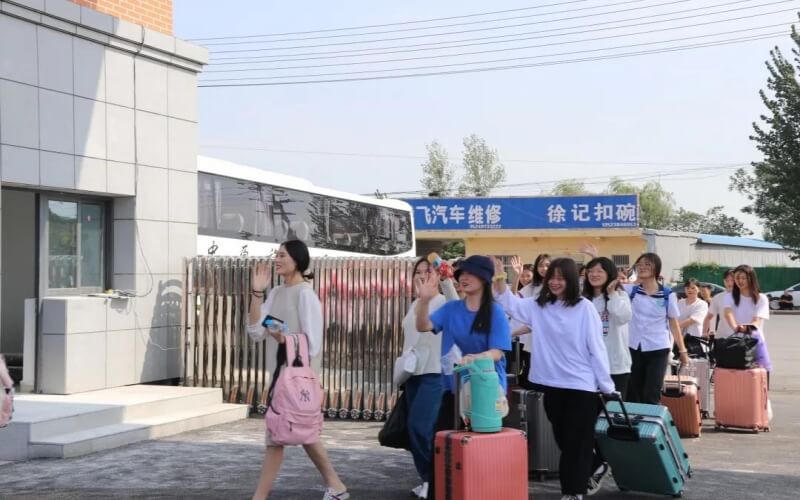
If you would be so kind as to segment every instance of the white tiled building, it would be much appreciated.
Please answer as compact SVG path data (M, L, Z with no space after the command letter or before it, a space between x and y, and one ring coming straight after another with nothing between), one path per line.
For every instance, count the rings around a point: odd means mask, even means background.
M2 0L0 6L0 200L2 204L2 273L0 351L11 356L31 350L30 340L24 347L25 299L38 299L36 384L47 393L71 393L178 377L180 373L181 277L182 259L196 253L197 193L196 153L197 105L197 74L208 60L205 49L66 0ZM111 288L135 291L137 298L112 300L87 296Z

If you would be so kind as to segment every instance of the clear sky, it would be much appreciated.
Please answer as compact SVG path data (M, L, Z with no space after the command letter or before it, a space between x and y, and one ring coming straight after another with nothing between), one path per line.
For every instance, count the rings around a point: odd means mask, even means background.
M571 178L592 178L591 188L602 189L610 175L659 178L666 189L674 193L678 205L699 212L719 204L760 235L758 220L739 211L746 199L728 190L731 164L746 164L760 157L749 137L752 121L765 111L757 92L765 86L767 74L764 62L775 44L790 52L789 24L797 19L800 0L582 0L518 0L483 2L472 0L332 1L175 0L175 33L182 38L258 35L413 21L523 8L502 14L366 29L371 32L428 27L424 30L297 41L290 39L359 33L342 31L272 37L288 41L267 43L256 37L258 43L208 46L216 51L272 48L271 52L212 53L212 63L223 57L283 54L296 59L298 53L325 52L415 44L504 35L535 39L435 50L429 45L423 50L395 54L244 65L210 65L201 80L332 73L427 66L528 57L524 60L448 67L443 70L558 61L787 32L786 36L707 48L587 62L441 76L300 85L200 88L200 153L308 178L319 185L356 193L420 190L421 164L426 144L436 139L448 149L452 160L459 161L462 138L475 132L498 151L507 171L507 184L522 185L497 192L516 195L537 194L551 185L524 184ZM448 56L390 63L222 73L215 70L362 62L435 55ZM424 37L367 44L328 44L420 35ZM300 78L240 80L229 83L282 82ZM515 50L459 56L451 54L501 49ZM597 49L644 43L648 45L601 51ZM230 146L273 150L221 149L210 146ZM300 152L357 153L364 157ZM274 50L307 45L324 45L316 48ZM433 34L477 29L466 33L438 36ZM550 46L521 49L515 47L545 44ZM396 71L355 76L400 74ZM648 23L614 30L609 27ZM426 68L405 73L436 71ZM506 18L492 23L474 22Z

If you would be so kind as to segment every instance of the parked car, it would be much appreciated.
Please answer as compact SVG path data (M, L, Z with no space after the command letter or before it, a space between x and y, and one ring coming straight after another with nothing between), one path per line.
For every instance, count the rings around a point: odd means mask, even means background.
M779 309L778 301L787 289L792 296L795 310L800 307L800 282L783 290L771 291L766 293L770 301L770 308L775 310Z
M725 292L725 288L719 285L713 283L705 282L700 282L700 287L705 286L711 288L711 293L712 297L717 295L717 294ZM678 298L686 298L686 295L684 291L684 284L680 283L671 288L675 294L676 293Z

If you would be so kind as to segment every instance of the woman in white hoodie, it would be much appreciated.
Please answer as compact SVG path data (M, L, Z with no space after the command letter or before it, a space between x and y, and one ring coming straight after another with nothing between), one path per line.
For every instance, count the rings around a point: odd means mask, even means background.
M415 310L418 298L412 304L402 323L404 336L403 351L404 355L413 350L417 361L414 373L404 384L408 407L407 427L412 454L417 471L422 481L421 485L413 489L412 493L419 498L427 498L432 466L431 462L434 431L444 391L443 379L441 367L441 352L442 336L419 332L416 328L416 317ZM440 282L446 295L439 294L430 301L429 308L431 314L449 300L458 300L458 295L451 280L445 279ZM439 276L437 270L424 257L416 262L413 271L414 284L421 278L426 278L433 275Z
M603 341L602 323L592 303L580 295L577 267L573 259L561 258L552 261L544 278L542 290L537 298L522 299L511 293L502 278L494 280L497 301L509 315L530 327L532 331L531 368L529 379L544 395L544 406L561 453L559 469L562 495L562 500L580 500L587 492L591 476L594 456L594 428L598 410L597 392L612 393L615 389L610 373L607 350ZM502 264L496 261L496 274L502 275Z

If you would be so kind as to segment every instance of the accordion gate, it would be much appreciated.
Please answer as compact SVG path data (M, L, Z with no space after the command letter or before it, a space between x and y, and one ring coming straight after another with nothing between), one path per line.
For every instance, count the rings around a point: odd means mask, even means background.
M397 393L392 381L393 363L402 351L402 320L413 300L411 281L413 259L333 258L312 258L313 286L322 304L324 327L322 382L326 396L323 412L330 418L368 419L383 420L394 405ZM188 386L221 387L226 402L245 403L263 414L271 376L268 372L264 341L252 342L247 335L248 312L251 271L257 263L266 262L271 266L271 259L227 257L197 257L186 261L185 272L183 347L183 383ZM277 284L274 272L273 285Z

